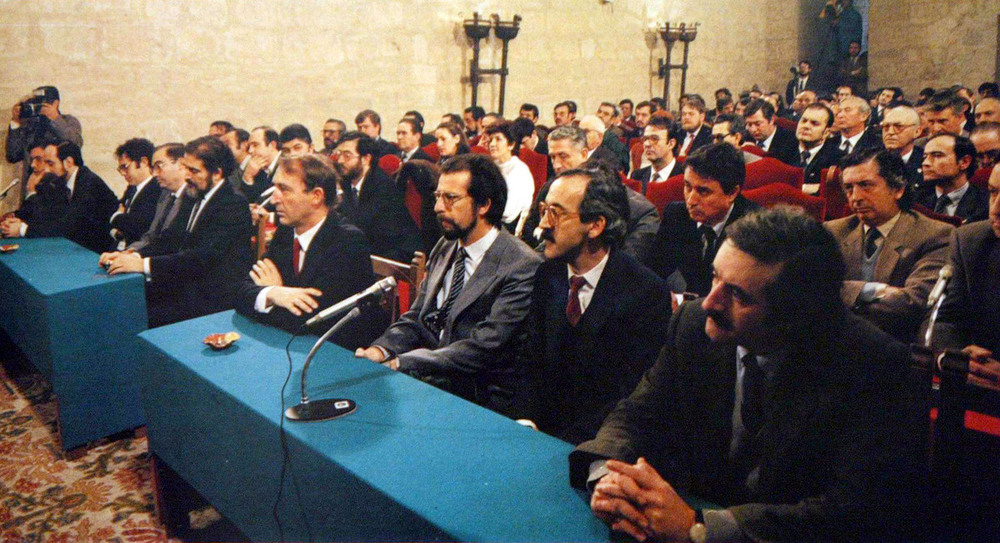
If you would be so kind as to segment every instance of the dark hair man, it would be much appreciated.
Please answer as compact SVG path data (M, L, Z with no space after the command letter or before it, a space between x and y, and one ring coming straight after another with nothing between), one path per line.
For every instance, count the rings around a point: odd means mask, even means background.
M627 228L629 209L626 189L612 169L599 163L563 172L555 179L544 199L541 225L545 259L535 276L530 323L531 340L526 345L527 368L531 368L529 411L524 416L534 421L539 429L575 444L592 437L615 404L632 390L657 355L671 310L669 292L661 279L620 250Z
M554 123L557 127L562 126L568 126L573 125L576 117L576 107L574 102L570 101L564 101L557 104L554 108Z
M311 135L308 129L303 124L294 123L283 128L279 134L279 146L283 156L300 156L314 153L313 145Z
M148 249L143 253L120 253L109 261L109 274L136 272L145 274L147 306L150 328L233 308L237 286L246 275L252 263L252 249L250 243L252 228L249 207L245 199L235 193L225 179L237 165L228 147L216 137L205 136L185 144L182 162L187 171L187 193L195 199L185 226L178 252L163 254Z
M335 150L336 161L334 166L341 179L343 198L337 209L346 219L364 232L372 246L372 253L401 262L409 262L421 245L419 232L404 204L404 193L396 189L388 175L377 165L374 142L366 135L352 130L343 135Z
M786 164L797 166L801 161L795 134L776 125L774 120L776 113L774 106L769 102L761 99L749 102L744 116L748 132L759 147L771 156Z
M218 120L211 123L209 128L208 135L215 137L220 137L231 130L235 127L228 121L222 120Z
M664 117L655 117L646 125L642 139L643 149L643 157L650 162L650 166L636 170L631 177L642 184L642 195L646 194L650 184L663 182L672 177L683 173L683 167L678 163L674 154L677 150L678 142L682 137L672 121Z
M613 528L642 541L845 540L908 538L899 531L912 517L921 461L920 438L909 431L918 411L910 406L905 381L909 360L907 348L865 322L848 314L838 298L844 267L837 243L820 225L800 212L780 208L755 212L734 223L713 264L714 278L708 297L682 305L671 321L663 351L633 393L610 413L595 438L578 446L569 456L571 483L580 489L594 484L590 504L595 515ZM715 502L720 508L694 510L677 492Z
M816 77L811 76L812 67L810 61L803 60L798 63L798 68L793 77L788 83L786 87L785 98L786 103L791 104L796 96L807 90L816 91L822 87Z
M836 144L828 139L833 122L834 115L831 109L824 105L818 103L807 106L803 111L797 125L795 136L798 141L799 162L795 165L804 169L804 183L803 190L807 192L815 192L819 190L819 185L822 181L821 174L822 170L837 165L842 155Z
M399 155L404 163L414 159L434 162L430 156L425 152L421 148L422 127L416 119L408 117L404 117L399 122L396 129L397 145L399 149Z
M11 109L11 119L6 144L6 158L9 163L16 163L24 160L27 166L30 162L29 151L37 144L57 143L61 141L69 141L81 148L83 144L81 123L73 115L63 114L60 110L60 94L55 86L43 86L35 89L31 95L22 97ZM32 170L25 166L22 170L22 180L27 181Z
M111 249L112 243L108 228L109 219L119 205L118 199L102 179L84 165L80 148L73 142L66 141L45 146L43 159L45 171L56 176L52 183L47 183L44 192L39 188L39 200L35 203L30 224L18 218L8 219L1 229L6 237L64 237L97 253Z
M966 223L987 219L989 202L987 193L983 189L968 183L976 169L976 147L968 138L946 134L939 134L930 138L925 145L923 154L922 171L924 182L915 192L914 201L942 215L961 217Z
M680 157L686 157L702 146L710 144L712 140L710 128L705 125L706 107L704 101L699 97L692 95L680 109L681 127L685 133L681 146L676 154Z
M929 127L929 135L931 136L942 133L957 135L968 137L969 133L965 129L966 118L964 112L968 104L961 96L948 88L935 93L928 101L926 107L926 116Z
M717 116L712 127L712 137L714 143L726 143L731 145L742 153L743 159L745 164L749 164L759 160L763 157L743 149L743 143L747 135L745 121L742 116L728 113L724 113Z
M515 349L525 334L524 320L528 312L533 278L541 258L500 226L506 199L506 187L501 172L489 157L467 154L452 158L443 165L437 188L435 209L444 235L428 256L427 275L411 308L368 348L357 350L355 355L428 380L444 389L503 414L514 415L513 400L525 391L517 389L525 368L519 368Z
M470 106L464 110L462 119L463 119L466 129L466 134L467 138L471 139L479 136L483 128L481 124L481 121L486 114L485 110L480 106Z
M251 158L243 172L241 189L243 194L250 203L258 203L270 193L273 178L281 152L278 131L268 126L259 126L250 131L250 137L248 141L248 148Z
M745 179L745 164L739 151L727 143L712 143L692 154L685 163L684 182L684 202L672 202L663 209L661 223L651 250L645 262L648 267L667 281L674 292L690 292L705 296L711 287L711 264L730 224L759 207L739 194Z
M381 157L387 155L398 155L399 151L395 145L385 140L381 136L381 118L378 113L370 109L366 109L358 113L354 120L358 131L372 139L374 146L374 163L376 164Z
M528 120L533 124L537 124L539 116L539 110L537 106L533 104L529 103L525 103L521 105L519 112L519 116Z
M271 200L275 205L279 226L265 254L256 263L241 284L236 309L242 313L268 324L292 331L297 330L314 311L327 307L365 288L374 282L368 241L359 229L345 222L338 213L330 212L335 205L339 177L326 159L311 155L282 157L274 181L275 190ZM334 338L337 343L349 348L367 345L381 330L369 331L349 326Z
M179 143L162 144L154 150L152 157L152 171L161 190L156 206L156 211L149 229L136 241L127 246L128 250L140 252L151 246L164 247L161 251L165 253L175 252L179 246L183 229L172 227L178 220L186 222L195 200L185 194L187 172L180 160L184 157L184 146ZM102 265L107 255L102 255Z
M242 176L251 159L251 155L249 151L249 143L250 133L244 129L240 128L235 128L222 135L220 138L230 149L234 156L237 166L227 179L237 192L242 195Z
M324 124L322 132L324 147L319 152L326 156L330 156L333 152L336 145L340 138L347 130L346 124L342 120L334 118L329 118Z
M846 156L841 163L843 188L854 215L824 223L840 244L847 269L842 295L845 305L903 341L910 342L923 317L926 299L947 256L947 243L952 227L909 210L911 199L903 173L903 163L897 155L881 149L871 149Z
M123 176L128 186L120 202L118 209L110 218L111 236L119 242L117 248L120 250L139 239L148 229L153 220L160 195L160 185L153 181L152 166L152 156L155 148L152 142L143 138L133 138L120 145L114 152L119 165L117 171Z

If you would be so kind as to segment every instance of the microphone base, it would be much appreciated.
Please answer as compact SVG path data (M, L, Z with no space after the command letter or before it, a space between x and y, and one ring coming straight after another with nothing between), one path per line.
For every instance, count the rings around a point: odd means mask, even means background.
M353 400L345 399L324 399L320 400L300 403L299 404L288 408L285 412L285 416L288 420L303 422L315 422L339 418L353 413L357 409L357 405Z

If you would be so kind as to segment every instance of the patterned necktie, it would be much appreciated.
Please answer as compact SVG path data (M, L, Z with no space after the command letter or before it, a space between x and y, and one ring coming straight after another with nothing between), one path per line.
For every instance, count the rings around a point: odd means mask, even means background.
M450 290L443 306L440 311L440 322L444 323L455 301L460 294L464 286L465 273L466 269L465 262L467 254L464 248L459 248L455 257L452 268L452 280Z
M302 248L298 238L296 237L293 242L293 266L295 275L299 276L301 270Z
M585 278L574 274L570 279L570 288L566 313L570 325L575 327L582 316L582 308L579 297L579 290L588 283Z
M864 251L866 258L870 259L874 255L878 248L877 241L882 236L880 231L876 228L870 228L865 243Z
M951 198L947 194L943 194L937 198L934 208L934 212L940 214L947 214L947 207L952 204Z

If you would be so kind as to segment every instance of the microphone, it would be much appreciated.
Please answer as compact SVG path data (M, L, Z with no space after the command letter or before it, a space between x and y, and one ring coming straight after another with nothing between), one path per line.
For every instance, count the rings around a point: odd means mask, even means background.
M363 291L339 302L325 309L310 319L306 321L306 326L312 326L323 322L337 316L356 307L379 300L387 293L394 289L397 283L395 277L389 276L378 281Z
M953 274L953 267L950 265L944 265L939 272L937 281L934 286L928 297L926 307L931 308L936 304L944 292Z
M14 179L9 185L0 192L0 200L6 197L10 190L20 182L20 179Z

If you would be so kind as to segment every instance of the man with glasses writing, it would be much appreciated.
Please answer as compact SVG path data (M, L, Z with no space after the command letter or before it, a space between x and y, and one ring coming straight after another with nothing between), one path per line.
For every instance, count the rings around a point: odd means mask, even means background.
M410 309L368 348L356 350L356 355L412 375L500 413L511 416L519 414L514 401L519 397L524 371L518 364L514 347L522 343L535 271L542 259L527 246L500 227L507 194L502 174L488 157L468 154L458 156L444 163L435 196L435 212L444 234L428 257L427 274Z

